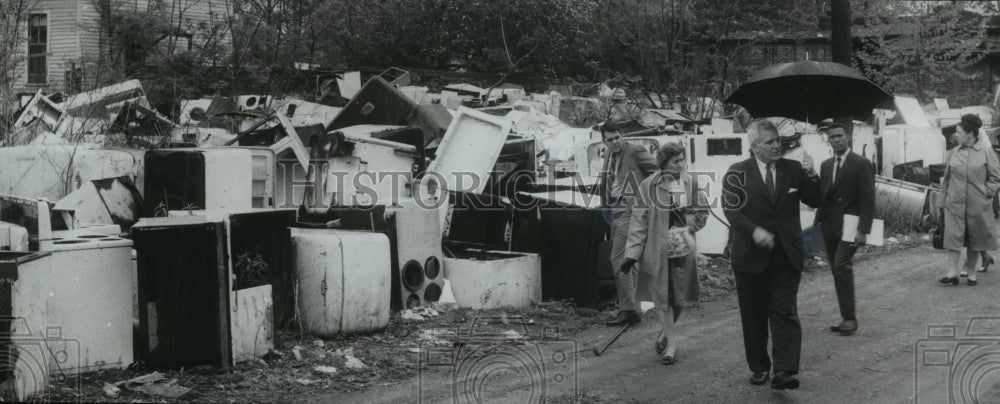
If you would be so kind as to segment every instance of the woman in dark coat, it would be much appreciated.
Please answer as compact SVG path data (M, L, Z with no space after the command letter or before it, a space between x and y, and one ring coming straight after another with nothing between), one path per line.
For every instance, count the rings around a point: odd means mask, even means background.
M982 124L981 120L973 114L965 114L957 125L955 137L959 145L949 151L938 205L943 207L944 230L943 247L948 250L949 262L947 275L939 280L941 283L957 285L959 278L959 260L963 245L968 250L964 270L968 275L967 284L973 286L977 284L975 266L981 252L997 249L997 238L994 232L995 220L992 211L992 199L1000 188L1000 164L994 151L978 142L978 131Z
M657 353L662 355L661 362L670 365L676 360L677 348L675 322L688 301L697 302L700 293L696 265L697 252L694 233L705 226L708 212L704 192L694 192L698 189L686 172L686 151L680 143L668 143L660 148L657 158L660 171L652 175L642 182L639 188L641 199L633 211L630 224L626 252L626 260L621 269L627 273L638 263L639 274L637 300L651 300L655 303L662 329L655 343ZM667 244L669 228L687 226L686 234L690 250L686 256L670 258Z

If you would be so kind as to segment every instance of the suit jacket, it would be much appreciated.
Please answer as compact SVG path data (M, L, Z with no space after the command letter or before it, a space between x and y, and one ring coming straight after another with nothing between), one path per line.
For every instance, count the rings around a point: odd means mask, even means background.
M870 233L874 213L875 201L875 189L874 170L869 160L862 156L852 152L848 152L842 161L835 180L831 183L835 158L826 159L821 165L820 180L822 195L822 203L817 212L815 222L822 224L824 232L838 237L842 235L843 218L844 213L859 216L858 230L866 234Z
M801 238L800 201L812 207L819 206L821 197L818 179L807 175L799 162L781 158L774 163L776 195L771 197L767 191L755 158L752 158L733 164L723 178L723 208L730 225L730 257L734 271L760 274L766 268L772 252L770 249L758 247L753 240L754 229L760 227L775 235L775 249L782 249L795 271L802 271L804 260L803 246Z
M609 149L605 155L600 180L600 191L602 206L609 206L611 187L609 180L610 173L614 170L616 180L626 182L623 186L622 195L626 196L630 195L638 197L639 184L650 175L658 170L656 158L642 146L622 140L623 144L620 161L616 167L610 167L611 154Z

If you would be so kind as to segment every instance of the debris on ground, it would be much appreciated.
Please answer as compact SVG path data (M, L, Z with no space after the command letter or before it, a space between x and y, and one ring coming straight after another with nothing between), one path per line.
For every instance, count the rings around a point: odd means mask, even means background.
M434 308L430 307L419 307L421 308L408 309L401 311L400 315L403 320L414 321L424 321L430 318L436 317L440 316L440 312Z
M313 368L314 372L324 374L332 374L337 373L337 369L335 367L329 366L317 366Z
M186 387L181 386L176 378L170 379L157 371L152 373L116 383L116 385L123 385L126 389L143 393L155 396L170 398L179 398L192 390ZM108 392L107 385L103 391Z
M524 338L521 334L516 331L512 330L507 330L502 333L503 336L507 339L515 340Z
M352 355L349 354L344 356L345 360L345 368L352 369L362 369L368 367L362 361Z
M422 315L414 313L412 310L405 310L400 314L401 320L416 321L423 321L426 319Z
M103 388L104 393L107 397L112 398L118 398L121 392L121 389L109 383L104 383Z

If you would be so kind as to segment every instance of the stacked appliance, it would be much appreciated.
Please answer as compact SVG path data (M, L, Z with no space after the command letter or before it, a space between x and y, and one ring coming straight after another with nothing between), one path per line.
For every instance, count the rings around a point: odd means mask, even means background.
M141 219L132 229L137 253L138 300L140 325L135 356L149 366L171 368L205 365L227 368L234 363L259 357L273 348L274 326L290 322L294 312L293 281L290 271L290 238L288 227L294 220L294 210L264 210L243 213L185 212L183 216Z
M388 324L391 298L392 269L389 239L384 233L319 229L292 228L292 240L297 278L297 303L304 331L322 337L331 337L338 334L369 332L384 328Z
M48 344L52 350L66 350L70 365L60 365L62 372L71 373L108 369L123 369L133 363L133 323L132 318L133 290L132 241L117 236L79 230L62 234L40 247L51 254L48 258L47 278L41 287L46 307L45 326L61 328L62 339Z
M0 368L0 383L11 388L0 390L0 397L5 401L24 401L44 393L50 376L50 353L46 343L50 334L45 326L46 305L44 301L44 287L48 278L48 253L0 251L0 360L6 365ZM63 354L58 357L67 360L56 362L60 365L71 365L65 352L56 351ZM52 328L52 340L60 339L58 328ZM72 382L74 377L67 380Z
M253 202L253 153L249 150L237 148L221 148L187 149L162 149L146 151L144 162L144 196L146 207L146 216L166 216L167 211L187 209L198 210L202 209L209 210L219 209L240 210L250 209Z
M542 260L538 254L514 251L513 233L521 230L520 223L516 221L513 207L501 197L467 193L451 193L452 206L448 213L447 224L444 237L447 256L443 260L445 273L458 306L479 309L488 309L504 307L525 307L542 299Z

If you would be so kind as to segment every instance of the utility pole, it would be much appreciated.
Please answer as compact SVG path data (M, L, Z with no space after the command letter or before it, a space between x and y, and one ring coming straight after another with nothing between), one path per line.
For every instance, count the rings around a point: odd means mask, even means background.
M852 64L852 48L851 27L850 4L849 0L831 0L831 17L832 33L831 37L832 53L832 61L851 66Z
M831 23L832 29L831 42L832 50L831 54L833 62L841 63L848 66L852 66L852 47L851 28L850 7L849 0L831 0ZM848 135L853 134L853 119L850 117L835 117L834 121L844 123L846 127L846 131Z

